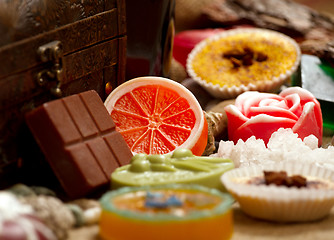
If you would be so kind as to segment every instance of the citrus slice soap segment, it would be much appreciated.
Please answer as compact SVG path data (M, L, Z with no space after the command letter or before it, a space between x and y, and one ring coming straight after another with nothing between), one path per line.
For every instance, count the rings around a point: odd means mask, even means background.
M111 176L111 183L113 189L126 186L134 186L157 185L176 183L189 184L199 184L207 187L214 188L224 191L225 189L220 180L222 174L234 168L233 162L229 159L210 157L201 157L193 155L189 149L179 148L173 152L173 154L162 155L154 154L150 155L144 154L138 154L132 157L131 163L122 167L116 169Z
M206 147L207 137L207 124L202 110L197 100L190 91L180 84L169 79L157 77L140 77L126 82L115 89L108 97L104 103L116 125L116 130L121 133L133 153L164 154L171 152L180 147L189 149L196 155L201 155Z

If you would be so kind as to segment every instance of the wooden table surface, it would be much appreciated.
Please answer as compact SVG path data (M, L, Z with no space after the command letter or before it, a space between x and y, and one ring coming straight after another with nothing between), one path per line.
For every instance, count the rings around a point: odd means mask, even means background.
M329 216L322 220L314 222L287 224L271 223L266 221L262 221L251 218L244 214L236 204L233 209L234 213L234 233L231 240L283 240L334 240L334 209L330 212ZM100 240L98 234L99 230L98 225L91 226L75 229L70 232L69 240ZM222 229L217 229L217 231L223 231L223 227Z

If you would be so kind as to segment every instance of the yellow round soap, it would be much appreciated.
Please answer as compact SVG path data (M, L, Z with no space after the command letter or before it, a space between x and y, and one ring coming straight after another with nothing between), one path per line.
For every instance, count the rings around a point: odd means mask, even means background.
M233 220L231 207L233 200L231 196L213 189L208 188L197 185L185 185L173 184L173 185L134 187L127 187L106 193L101 199L102 212L100 220L100 235L103 239L110 240L131 240L135 239L158 240L182 240L186 239L199 240L207 239L214 240L223 240L231 238L233 231Z
M298 44L291 38L283 34L270 30L254 28L242 28L240 29L228 30L204 40L197 45L188 56L187 69L190 76L215 96L222 97L233 93L224 91L220 88L236 88L231 90L237 94L247 90L271 91L284 83L296 70L300 61L300 50Z

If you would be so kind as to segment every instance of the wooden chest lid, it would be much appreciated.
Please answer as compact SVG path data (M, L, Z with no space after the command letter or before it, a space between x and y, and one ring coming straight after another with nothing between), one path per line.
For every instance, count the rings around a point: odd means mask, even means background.
M39 70L49 64L43 62L38 51L40 47L56 40L61 42L63 55L67 57L63 58L63 73L67 76L63 83L65 84L86 74L104 66L107 62L116 61L122 63L125 53L119 50L125 48L125 44L121 45L116 39L126 35L125 4L123 0L12 0L10 1L0 1L0 32L4 37L0 38L0 90L0 109L7 108L17 103L16 99L23 100L21 96L31 92L35 86L35 81L29 78L34 78ZM115 44L104 44L99 48L97 45L114 39ZM100 59L99 64L91 64L91 59ZM88 51L90 46L96 46L96 51ZM107 50L99 49L108 46ZM86 50L91 54L87 57ZM77 59L76 63L73 58Z
M0 1L0 47L20 40L34 36L41 33L56 29L62 26L79 21L81 20L115 8L120 5L119 0L50 0L12 0L8 1Z

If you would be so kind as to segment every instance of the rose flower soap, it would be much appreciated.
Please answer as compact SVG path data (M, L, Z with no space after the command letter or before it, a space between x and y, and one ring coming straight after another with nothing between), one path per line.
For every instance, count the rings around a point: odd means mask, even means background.
M233 223L231 206L233 201L230 195L211 189L195 185L182 185L174 184L151 187L128 187L106 193L101 199L102 211L100 221L100 234L103 239L108 240L131 240L135 239L160 240L182 240L186 239L199 240L207 239L214 240L223 240L231 238L233 231Z
M280 94L262 93L254 91L245 92L237 97L234 105L229 105L224 108L228 119L228 135L230 140L236 143L240 139L245 141L252 136L262 140L267 143L272 134L280 128L290 128L302 139L310 135L317 137L319 146L322 144L322 134L323 130L322 121L322 114L319 102L309 91L299 87L292 87L284 89Z

